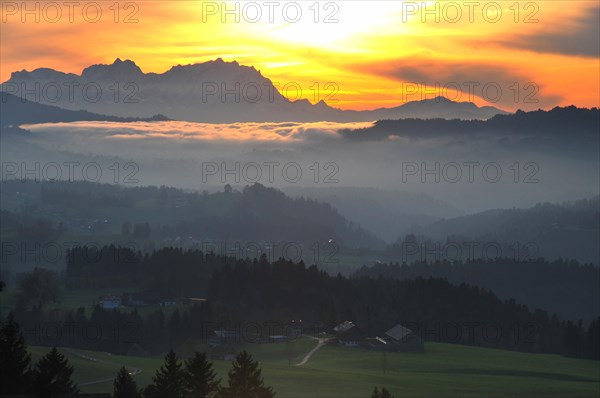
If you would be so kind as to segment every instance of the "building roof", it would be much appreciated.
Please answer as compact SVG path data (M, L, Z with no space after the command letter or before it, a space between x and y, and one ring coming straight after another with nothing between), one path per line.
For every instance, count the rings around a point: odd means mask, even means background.
M375 340L384 345L388 344L385 340L385 339L379 337L375 337Z
M350 321L344 321L344 322L338 325L333 329L335 333L343 333L351 329L356 326Z
M387 331L385 334L395 340L400 340L402 339L413 332L409 329L405 327L400 324L397 324L397 325Z

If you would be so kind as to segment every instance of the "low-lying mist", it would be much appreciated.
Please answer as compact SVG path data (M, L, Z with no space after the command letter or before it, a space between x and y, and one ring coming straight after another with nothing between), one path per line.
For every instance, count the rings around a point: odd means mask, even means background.
M384 136L377 130L377 140L361 140L347 131L369 134L373 123L253 123L211 124L167 121L163 122L82 122L23 125L30 133L4 135L1 151L3 180L21 178L44 180L67 179L117 183L127 186L164 185L199 191L219 191L228 183L235 189L256 183L281 189L289 195L310 197L333 204L345 217L391 243L415 226L429 224L434 221L496 208L529 207L541 202L564 202L599 195L599 168L597 137L590 133L540 136L513 132L429 132L420 136L414 132Z

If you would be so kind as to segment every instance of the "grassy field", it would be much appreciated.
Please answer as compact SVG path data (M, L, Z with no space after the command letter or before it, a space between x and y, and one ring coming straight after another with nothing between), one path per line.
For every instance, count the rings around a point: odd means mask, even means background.
M291 350L283 344L254 345L245 347L260 361L266 383L274 387L278 397L297 398L311 397L368 398L374 386L386 387L397 397L528 397L600 397L600 362L570 359L554 355L528 354L447 344L427 343L425 354L382 353L332 345L324 346L304 366L290 366L288 358L293 358L291 363L297 363L316 343L307 337L297 341ZM162 364L162 357L149 358L118 356L102 353L84 352L99 360L94 361L83 359L63 350L75 367L75 379L79 383L112 378L121 364L143 370L135 378L140 386L148 385L155 370ZM112 388L111 381L79 387L86 392L109 392ZM224 361L214 361L215 368L224 379L231 363ZM35 359L47 352L47 348L32 346L31 351Z

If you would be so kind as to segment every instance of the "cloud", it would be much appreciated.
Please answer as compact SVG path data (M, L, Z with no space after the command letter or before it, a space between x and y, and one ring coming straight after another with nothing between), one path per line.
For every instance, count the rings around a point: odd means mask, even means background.
M161 139L177 142L191 143L203 141L246 142L278 143L307 141L339 138L337 131L349 128L361 128L371 126L372 122L355 123L316 122L312 123L246 123L216 124L170 121L168 122L139 122L133 123L99 122L49 123L23 126L33 132L41 132L45 134L83 136L93 139L118 140L150 140Z
M552 31L546 31L523 36L521 35L515 35L510 39L496 42L504 46L529 50L536 52L575 56L596 58L600 56L600 7L596 6L589 8L578 18L571 22L564 22L559 29Z
M551 107L560 103L561 97L544 93L544 84L525 72L513 67L475 61L456 61L433 58L426 54L373 64L357 65L356 68L365 72L375 73L395 80L413 84L404 86L415 90L414 84L425 85L425 90L442 90L438 93L458 102L482 100L491 105L509 108L531 108L532 104L535 108L542 107ZM421 99L419 94L412 98L407 96L407 100ZM519 95L515 95L517 86ZM430 93L429 98L435 94ZM524 102L533 100L537 102Z

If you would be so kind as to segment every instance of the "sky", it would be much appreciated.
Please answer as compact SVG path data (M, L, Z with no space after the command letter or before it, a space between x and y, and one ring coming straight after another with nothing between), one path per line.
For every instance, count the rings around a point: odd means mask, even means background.
M179 64L192 64L220 58L256 68L279 87L292 87L293 91L282 93L292 99L305 98L312 102L323 100L332 106L344 109L368 109L396 106L409 101L444 96L457 101L472 101L480 105L492 105L510 111L570 105L600 107L600 9L597 1L417 1L240 1L236 2L178 1L17 2L1 0L0 47L0 82L9 79L11 72L45 67L78 74L88 65L112 63L116 58L133 60L144 72L162 73Z

